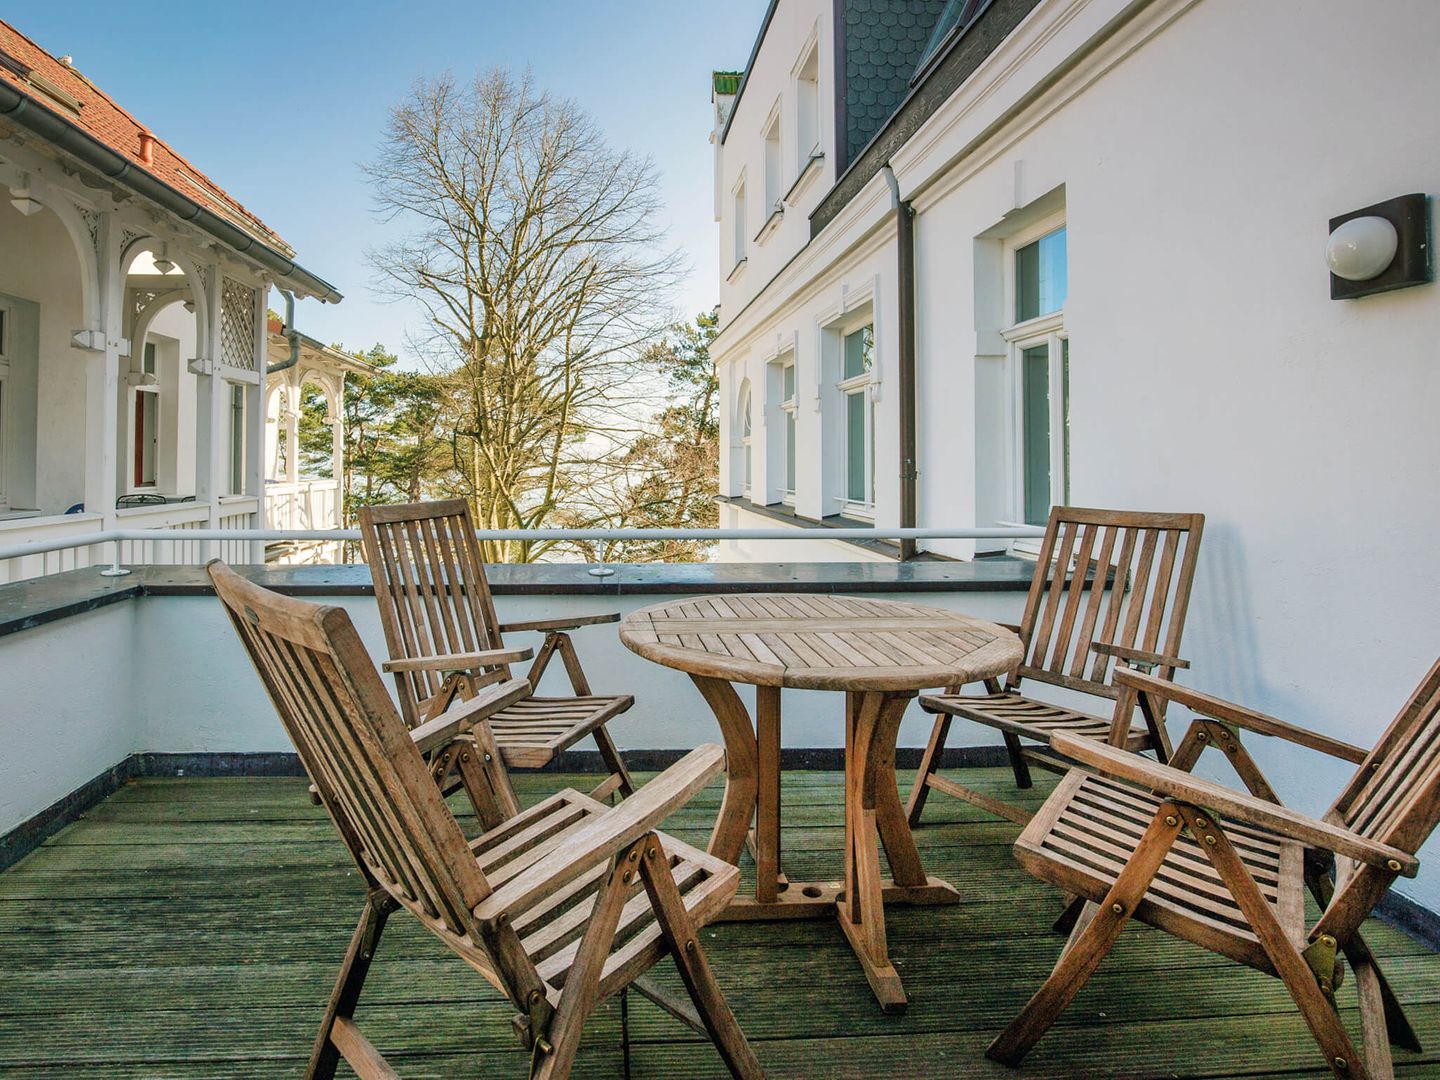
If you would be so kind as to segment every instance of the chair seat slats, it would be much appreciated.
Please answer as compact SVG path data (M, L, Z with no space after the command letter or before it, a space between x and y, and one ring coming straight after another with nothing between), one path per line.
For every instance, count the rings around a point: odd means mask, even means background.
M1108 740L1111 724L1109 719L1080 712L1013 693L986 695L933 695L922 698L921 703L926 710L944 713L1038 741L1048 742L1051 732L1062 731L1103 742ZM1126 749L1137 751L1153 748L1153 740L1146 728L1132 727L1126 742Z
M1051 798L1062 804L1056 815L1036 819L1017 843L1017 854L1032 873L1095 902L1103 898L1129 859L1162 801L1151 794L1075 770L1066 777ZM1192 837L1185 833L1175 841L1135 915L1142 920L1200 940L1223 954L1268 972L1272 966L1257 936L1206 855ZM1241 830L1226 821L1224 828L1268 903L1281 915L1288 933L1303 941L1303 870L1301 847L1255 830Z

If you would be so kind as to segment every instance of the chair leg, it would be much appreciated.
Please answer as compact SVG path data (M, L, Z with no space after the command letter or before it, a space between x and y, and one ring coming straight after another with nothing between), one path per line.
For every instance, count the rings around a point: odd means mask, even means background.
M334 1076L341 1056L338 1048L331 1038L337 1019L352 1018L362 988L380 938L389 915L396 907L395 902L383 890L374 889L367 898L365 907L346 953L305 1073L306 1080L330 1080Z
M918 826L930 789L929 779L938 769L952 720L950 714L938 713L933 729L909 794L906 810L908 823L913 828Z
M644 840L644 854L641 865L642 879L662 933L686 988L716 1048L732 1075L740 1080L764 1080L764 1071L728 1005L709 965L670 869L669 862L657 835L652 832Z
M1018 736L1007 731L1003 736L1005 745L1015 779L1016 787L1023 790L1031 788L1033 783L1028 764L1024 757L1022 745Z
M618 777L618 791L622 799L634 794L634 784L615 743L603 724L594 730L593 736L603 763L610 777Z
M1379 975L1372 962L1352 966L1360 1005L1362 1034L1366 1063L1371 1075L1378 1080L1394 1080L1394 1071Z
M1295 943L1288 937L1245 864L1231 844L1224 830L1204 811L1183 803L1180 811L1197 842L1216 871L1238 906L1270 959L1275 972L1284 983L1334 1074L1346 1080L1364 1080L1372 1075L1351 1041L1331 999L1327 997Z
M638 853L647 838L643 838L612 859L608 876L596 896L587 927L563 986L558 1007L546 1033L537 1039L536 1052L539 1059L532 1064L531 1080L565 1080L569 1075L579 1048L584 1025L597 1003L600 977L611 948L627 895L626 866L633 866L640 858Z
M1384 973L1361 933L1356 931L1342 949L1357 977L1357 987L1364 988L1359 979L1362 968L1372 972L1388 1043L1419 1054L1423 1049L1417 1034ZM1323 870L1313 869L1307 875L1307 884L1322 910L1328 907L1334 892L1333 882ZM1372 1015L1366 1012L1362 999L1362 1020ZM1367 1026L1367 1043L1369 1038Z
M1087 925L1077 922L1077 933L1073 933L1050 976L1011 1024L994 1039L985 1052L991 1059L1013 1067L1018 1065L1074 998L1106 956L1162 864L1179 831L1176 805L1166 802L1160 806L1142 838Z

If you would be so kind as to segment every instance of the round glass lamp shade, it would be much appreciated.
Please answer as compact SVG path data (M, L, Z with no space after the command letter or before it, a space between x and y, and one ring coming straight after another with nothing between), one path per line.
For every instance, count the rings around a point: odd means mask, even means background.
M1366 281L1374 278L1383 272L1394 259L1398 246L1398 236L1394 225L1386 218L1375 216L1363 216L1343 222L1330 235L1326 250L1326 262L1331 273L1340 278L1351 281Z

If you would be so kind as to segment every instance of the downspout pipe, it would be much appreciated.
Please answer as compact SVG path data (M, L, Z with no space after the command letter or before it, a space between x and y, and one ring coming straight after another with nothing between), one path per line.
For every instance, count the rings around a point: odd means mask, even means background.
M283 289L279 290L285 301L286 310L284 324L284 333L290 344L290 354L286 359L267 366L266 376L284 371L295 366L299 361L301 345L299 332L294 328L295 298L292 292Z
M888 162L881 170L891 194L892 208L895 212L898 282L898 372L900 467L899 478L899 528L914 529L917 521L916 350L915 273L914 244L915 234L914 211L911 203L901 198L898 181ZM914 538L902 537L900 541L900 561L907 561L915 557L918 549Z

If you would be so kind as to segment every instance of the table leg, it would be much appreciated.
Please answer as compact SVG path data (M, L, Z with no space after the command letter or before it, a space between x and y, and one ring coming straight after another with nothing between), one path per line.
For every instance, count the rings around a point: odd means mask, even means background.
M888 957L878 846L878 829L871 777L874 770L872 761L887 704L884 694L848 693L846 711L845 866L845 891L838 909L839 922L856 955L876 997L885 1012L902 1012L908 1003L900 978Z
M760 903L775 903L779 893L780 840L781 818L780 792L781 788L780 761L781 722L780 687L756 686L756 725L758 789L755 822L756 901Z
M709 853L733 865L738 865L756 806L758 782L757 774L758 752L756 735L745 707L734 687L725 680L692 674L691 678L717 718L726 747L726 788L708 847Z
M899 976L888 958L884 902L957 903L958 895L948 883L926 876L899 797L894 764L896 738L904 711L914 693L847 693L847 749L845 859L845 890L838 908L839 921L884 1012L902 1012L908 1002ZM883 843L895 880L886 881L880 877L879 845Z

